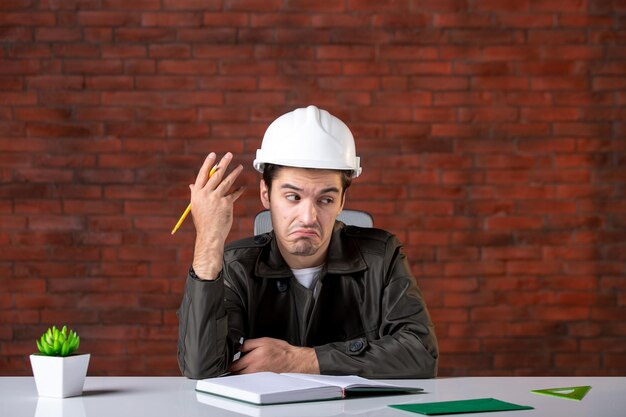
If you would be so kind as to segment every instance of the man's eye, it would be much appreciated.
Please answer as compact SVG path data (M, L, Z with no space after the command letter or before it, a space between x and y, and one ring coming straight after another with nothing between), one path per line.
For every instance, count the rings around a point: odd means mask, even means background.
M299 196L294 194L291 194L286 196L286 199L290 201L296 201L300 200L300 198Z
M320 201L322 204L332 204L334 200L331 198L324 198L320 199Z

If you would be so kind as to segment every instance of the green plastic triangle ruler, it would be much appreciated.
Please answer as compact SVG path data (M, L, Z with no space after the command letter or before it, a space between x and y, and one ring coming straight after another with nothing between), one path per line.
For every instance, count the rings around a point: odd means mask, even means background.
M591 388L591 386L578 386L574 387L569 387L553 388L537 390L532 390L531 392L539 394L574 400L578 401L582 400Z

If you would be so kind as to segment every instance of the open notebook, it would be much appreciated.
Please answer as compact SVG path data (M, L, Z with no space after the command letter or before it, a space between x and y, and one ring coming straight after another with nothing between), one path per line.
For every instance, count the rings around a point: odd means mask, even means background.
M376 394L407 393L421 392L420 388L374 381L356 376L333 376L302 374L280 374L269 372L261 372L259 373L212 378L197 381L195 390L259 405L340 399L354 393L361 395L369 393Z

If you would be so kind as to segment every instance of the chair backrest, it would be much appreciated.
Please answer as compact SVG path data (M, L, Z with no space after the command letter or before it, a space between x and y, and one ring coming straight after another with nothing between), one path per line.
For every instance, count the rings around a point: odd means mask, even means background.
M368 213L363 211L347 209L343 209L337 217L337 220L341 221L347 225L351 225L363 227L373 227L373 221L372 216ZM269 210L263 210L256 215L254 221L254 235L270 232L273 228Z

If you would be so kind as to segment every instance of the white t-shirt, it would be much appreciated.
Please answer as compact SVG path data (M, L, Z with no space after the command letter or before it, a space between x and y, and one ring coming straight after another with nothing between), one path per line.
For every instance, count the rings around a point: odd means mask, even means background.
M310 289L314 289L314 297L318 296L317 295L315 289L317 282L319 279L322 270L324 266L324 264L316 267L309 268L295 269L291 269L295 277L299 283L305 287Z

